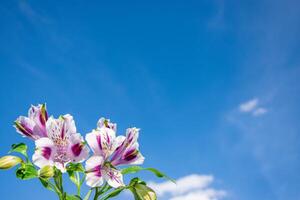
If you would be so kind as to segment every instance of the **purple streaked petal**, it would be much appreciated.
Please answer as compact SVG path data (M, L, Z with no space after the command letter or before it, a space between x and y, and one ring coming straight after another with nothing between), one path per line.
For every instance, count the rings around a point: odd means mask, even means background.
M119 186L124 186L123 177L123 176L119 170L112 168L108 166L105 166L102 171L103 175L104 178L111 187L116 188L121 187Z
M102 167L103 166L99 165L95 167L90 171L93 172L95 176L101 177L102 175L101 171Z
M100 155L98 156L102 155L101 153L102 147L98 145L100 144L101 146L101 142L99 140L102 138L97 138L99 134L98 132L99 132L98 130L94 130L90 133L86 134L85 140L86 140L91 149L95 155Z
M102 129L98 129L94 130L86 135L86 140L89 145L94 153L96 154L94 155L100 155L104 157L104 159L108 158L115 150L114 142L112 141L115 141L115 132L111 129L104 127L100 128Z
M111 160L111 162L115 165L125 164L129 164L137 159L138 151L138 145L137 141L139 134L139 129L134 127L135 128L128 128L126 132L126 137L124 141L117 147L115 152Z
M24 136L28 137L34 140L39 138L39 136L34 134L33 129L35 125L35 123L30 119L26 117L22 116L20 116L15 122L15 127L17 131L18 132Z
M70 115L65 115L60 117L57 119L53 118L52 116L47 120L46 125L47 133L48 137L52 139L53 141L59 145L61 145L58 143L67 143L68 138L72 137L70 136L76 133L76 128L75 123L72 116Z
M86 162L86 167L85 165L86 171L86 184L91 187L101 186L103 184L102 171L102 166L104 162L104 161L103 157L99 156L91 156Z
M101 135L97 135L96 137L98 145L100 150L102 150L102 146Z
M42 104L41 107L40 111L41 110L39 117L41 123L45 128L46 122L48 120L48 116L46 108L46 105L44 104Z
M129 151L125 152L125 153L122 158L122 159L129 162L135 159L137 156L139 152L137 149L130 149Z

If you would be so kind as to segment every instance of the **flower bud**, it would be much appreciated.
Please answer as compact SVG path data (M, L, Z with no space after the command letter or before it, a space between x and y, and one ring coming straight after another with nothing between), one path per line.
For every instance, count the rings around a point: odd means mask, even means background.
M22 162L22 159L18 157L14 156L3 156L5 157L1 157L0 160L0 169L8 169L13 167Z
M137 195L140 199L145 200L156 200L157 198L156 193L149 187L144 184L138 183L136 183L134 187L134 191L135 195Z
M54 176L54 171L53 167L48 165L49 166L46 166L40 169L38 173L39 173L39 177L41 178L48 179Z

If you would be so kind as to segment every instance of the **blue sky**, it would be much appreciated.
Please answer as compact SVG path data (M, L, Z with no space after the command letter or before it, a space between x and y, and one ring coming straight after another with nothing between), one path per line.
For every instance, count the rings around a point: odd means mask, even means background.
M206 200L219 199L242 200L286 200L296 200L300 198L300 122L300 57L300 22L299 1L293 0L229 1L215 0L193 1L71 1L35 1L1 0L0 5L0 100L0 154L5 156L12 143L25 142L33 147L31 142L20 137L11 124L20 115L25 115L30 104L47 103L49 113L55 116L69 112L74 116L78 130L84 135L94 128L99 117L104 116L118 123L118 131L121 135L127 127L136 126L141 128L140 142L142 152L146 158L144 166L155 166L178 180L185 180L184 185L189 185L189 177L195 177L200 185L177 194L173 188L162 191L161 200L200 200L200 195ZM3 199L40 199L44 197L55 199L54 195L45 190L34 180L25 183L16 179L13 171L0 171L1 195ZM146 173L141 173L142 177L157 186L163 180L158 180ZM206 191L212 191L216 196L209 196ZM67 188L71 190L72 186L68 184Z

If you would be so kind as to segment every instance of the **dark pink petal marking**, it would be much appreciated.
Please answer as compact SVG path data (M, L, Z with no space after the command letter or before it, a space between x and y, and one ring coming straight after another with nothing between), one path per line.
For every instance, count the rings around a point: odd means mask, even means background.
M122 182L118 179L118 177L113 171L109 171L107 175L112 179L117 182L120 183Z
M25 135L29 137L34 138L32 137L33 133L33 130L29 128L26 124L27 123L21 123L15 122L15 124L16 128L20 131Z
M46 122L48 119L48 115L46 109L45 104L43 104L40 109L40 113L39 118L42 125L45 126Z
M51 155L52 149L49 147L43 147L42 152L42 156L48 160L49 160Z
M129 161L131 161L136 158L138 154L138 150L134 149L130 149L132 150L127 151L124 156L124 160Z
M64 136L65 130L65 120L64 120L62 125L61 134L61 138L64 139L64 138L65 134Z
M124 151L126 140L125 140L120 144L122 145L120 145L116 148L115 152L112 157L111 161L113 162L117 160L118 158L122 156L122 154Z
M102 135L97 135L96 137L98 145L100 149L101 151L102 149L101 136Z
M110 138L107 131L106 132L105 130L106 140L109 145L110 141Z
M76 157L79 156L82 150L83 146L81 143L78 143L74 145L71 147L72 152Z
M101 177L102 176L101 169L101 165L99 165L95 167L91 170L94 174L95 173L96 176Z
M43 126L47 123L46 122L42 113L40 113L39 118L40 122Z

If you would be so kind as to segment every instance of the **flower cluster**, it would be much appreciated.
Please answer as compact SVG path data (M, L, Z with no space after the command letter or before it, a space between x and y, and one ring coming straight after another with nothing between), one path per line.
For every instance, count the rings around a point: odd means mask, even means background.
M144 162L144 158L138 149L138 144L137 140L139 132L139 129L135 128L129 128L126 133L126 137L122 136L116 137L116 124L111 123L109 120L102 118L98 122L98 127L90 133L86 134L86 140L89 145L93 151L94 155L88 159L86 163L87 177L86 181L89 186L94 187L102 185L104 179L110 186L115 187L124 186L122 173L114 167L121 165L130 164L132 165L141 164Z
M142 181L138 178L133 178L127 186L124 182L123 175L129 173L135 173L141 170L149 170L159 177L167 177L154 168L144 168L136 166L143 164L144 158L139 149L138 139L139 135L139 129L135 127L127 128L125 136L116 136L117 126L108 119L100 118L95 129L85 135L85 140L77 130L73 117L68 114L59 116L57 119L52 116L48 117L48 114L45 103L41 105L31 106L28 112L28 116L21 116L14 122L14 126L21 135L34 141L36 147L31 162L27 155L27 146L23 143L12 146L11 152L18 152L24 155L26 159L25 161L17 156L5 156L0 159L0 169L8 169L19 164L21 165L16 173L17 177L23 179L28 179L38 177L46 188L56 192L60 199L81 199L80 189L84 180L91 189L84 198L88 200L93 190L95 190L94 200L106 194L102 199L108 199L119 194L122 190L127 189L133 192L135 199L142 200L151 200L156 199L155 192ZM67 171L72 182L76 183L77 189L77 195L68 195L63 191L62 176ZM129 165L133 166L121 169L119 167ZM85 161L85 168L81 165ZM90 148L93 154L90 157ZM53 177L53 183L49 180ZM40 169L36 170L35 166Z

